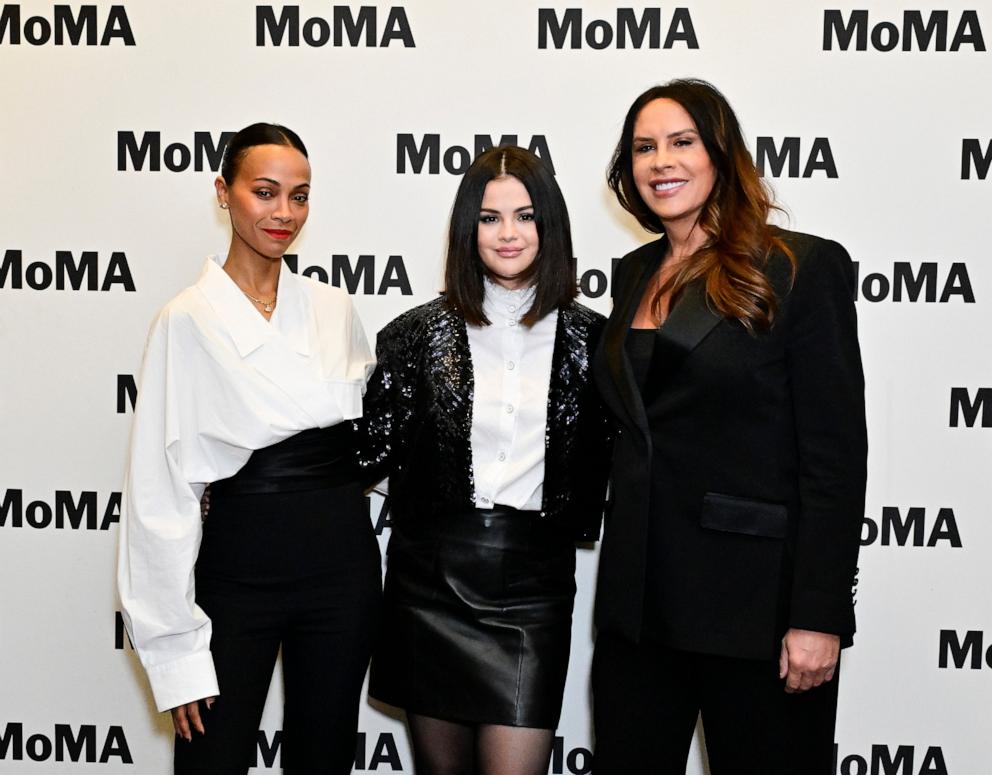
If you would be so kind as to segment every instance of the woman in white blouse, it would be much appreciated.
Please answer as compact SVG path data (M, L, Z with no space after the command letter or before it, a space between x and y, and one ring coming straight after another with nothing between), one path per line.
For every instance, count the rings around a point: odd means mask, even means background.
M176 773L244 773L255 758L257 732L277 653L282 647L286 697L281 759L286 773L348 773L354 758L359 696L380 611L380 558L356 475L350 420L360 416L365 382L373 364L364 333L346 293L287 271L281 258L307 220L311 176L305 146L295 133L278 125L254 124L237 133L227 146L216 190L219 206L231 214L232 236L227 256L208 258L198 281L167 304L153 322L146 346L132 436L121 523L118 580L127 631L148 674L158 710L171 710L176 730ZM211 482L210 518L201 523L200 498Z
M574 302L577 292L567 210L553 174L541 160L522 148L503 146L479 155L460 183L451 218L444 295L397 318L378 334L377 365L366 399L364 462L372 478L388 474L393 522L385 589L384 630L372 662L371 696L406 710L418 774L478 772L487 775L543 775L547 770L566 677L574 593L575 540L593 540L599 535L609 451L607 422L589 374L590 358L604 318Z

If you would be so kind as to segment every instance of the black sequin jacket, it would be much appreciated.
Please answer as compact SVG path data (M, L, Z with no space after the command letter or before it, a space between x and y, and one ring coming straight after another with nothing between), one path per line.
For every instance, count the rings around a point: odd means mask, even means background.
M474 484L470 441L474 380L466 323L445 305L443 296L400 315L377 334L377 367L366 392L363 418L357 424L363 478L369 485L388 476L392 519L398 523L474 507ZM545 469L541 517L561 524L579 540L594 540L599 537L611 450L612 426L590 374L591 358L605 321L603 316L573 301L559 310L552 361L545 440Z

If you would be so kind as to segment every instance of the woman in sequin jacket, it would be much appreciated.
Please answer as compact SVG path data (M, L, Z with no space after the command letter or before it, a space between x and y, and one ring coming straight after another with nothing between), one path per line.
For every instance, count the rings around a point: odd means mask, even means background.
M534 775L546 773L566 677L574 593L575 542L597 539L605 497L610 445L609 424L590 376L590 361L604 318L578 303L567 211L553 174L539 158L518 147L498 147L480 155L461 181L452 213L443 296L397 317L380 332L377 342L377 369L369 385L361 428L365 437L364 461L370 480L388 476L393 529L388 552L384 632L373 660L370 695L407 711L418 775L456 771Z

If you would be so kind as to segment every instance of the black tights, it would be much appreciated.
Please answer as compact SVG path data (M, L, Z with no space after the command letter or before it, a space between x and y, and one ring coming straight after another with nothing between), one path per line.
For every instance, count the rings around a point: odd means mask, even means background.
M554 730L489 724L463 724L416 714L408 714L416 775L547 775L553 744Z

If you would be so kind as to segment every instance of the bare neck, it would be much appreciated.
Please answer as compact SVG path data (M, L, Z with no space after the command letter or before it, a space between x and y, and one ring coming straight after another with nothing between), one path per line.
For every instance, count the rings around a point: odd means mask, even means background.
M687 223L664 223L665 235L667 239L666 257L679 261L686 259L702 247L706 241L706 234L699 226L697 220Z
M265 298L269 297L275 294L278 284L279 274L282 261L281 257L274 259L236 249L233 244L223 268L242 289Z

